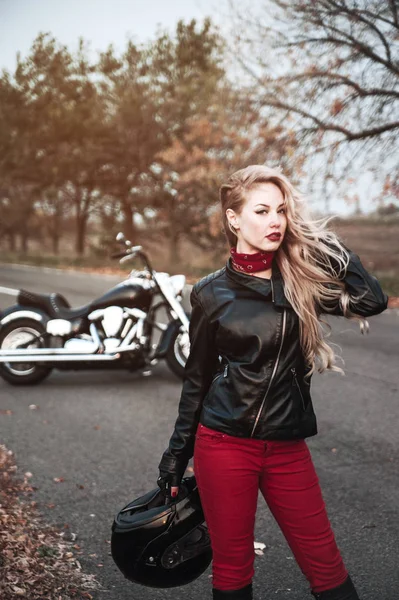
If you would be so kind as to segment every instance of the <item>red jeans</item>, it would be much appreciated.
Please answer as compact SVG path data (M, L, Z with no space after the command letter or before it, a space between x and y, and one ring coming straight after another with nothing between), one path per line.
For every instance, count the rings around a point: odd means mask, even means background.
M213 553L213 587L222 590L240 589L251 583L254 573L254 536L255 516L259 489L284 535L299 566L315 593L336 587L344 582L348 575L341 556L328 518L317 475L305 440L287 441L266 441L250 438L240 438L210 429L200 424L197 430L194 452L194 470L211 542Z

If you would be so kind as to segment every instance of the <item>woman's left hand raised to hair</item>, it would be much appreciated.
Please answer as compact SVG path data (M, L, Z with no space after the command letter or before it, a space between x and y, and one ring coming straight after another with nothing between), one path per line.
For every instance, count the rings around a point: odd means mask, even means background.
M388 299L387 308L399 308L399 297L389 296Z

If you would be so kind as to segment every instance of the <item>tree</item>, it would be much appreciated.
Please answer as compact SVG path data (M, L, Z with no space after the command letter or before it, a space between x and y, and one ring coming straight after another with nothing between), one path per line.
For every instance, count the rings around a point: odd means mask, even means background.
M147 47L138 47L129 41L126 51L120 59L115 58L112 47L100 56L99 71L102 75L101 89L107 108L107 137L105 149L105 163L102 169L99 183L103 192L114 197L116 203L121 207L124 217L124 228L127 238L131 240L135 238L134 222L133 218L135 213L142 214L147 205L147 199L142 196L141 182L150 175L150 168L154 161L156 153L162 148L165 143L161 127L157 118L156 104L153 97L153 90L147 74L148 70L147 63L148 51Z
M186 121L184 134L180 134L168 148L159 154L159 163L162 167L159 177L163 178L158 196L157 215L162 223L170 241L170 258L173 263L179 259L179 241L184 238L189 239L202 250L212 252L218 257L225 249L226 240L221 228L221 219L218 189L221 184L232 172L249 164L275 164L294 176L294 172L301 173L303 159L299 154L295 160L296 138L281 127L272 127L240 97L239 93L225 81L214 94L202 115L194 116Z
M63 211L60 205L63 201L74 206L76 225L76 252L82 255L84 251L87 222L98 198L97 181L103 158L103 150L106 133L103 103L95 82L95 66L91 65L86 56L86 50L82 39L75 57L48 34L39 34L33 44L30 54L23 61L19 58L13 81L14 96L18 99L14 109L16 125L14 137L18 136L18 142L12 142L7 165L8 172L14 181L24 182L30 185L37 201L42 200L42 208L54 204L49 211L60 217ZM56 247L60 228L59 219L54 219L58 233L54 232L53 240ZM56 190L62 190L61 196Z
M324 182L331 178L347 183L344 178L369 169L382 185L388 172L393 180L398 179L399 171L397 158L399 134L399 67L398 44L399 26L397 2L374 0L268 0L263 3L262 13L249 17L236 10L236 22L246 34L237 34L247 52L235 55L252 82L253 100L266 111L290 117L302 146L318 170L322 164L317 155L325 159Z

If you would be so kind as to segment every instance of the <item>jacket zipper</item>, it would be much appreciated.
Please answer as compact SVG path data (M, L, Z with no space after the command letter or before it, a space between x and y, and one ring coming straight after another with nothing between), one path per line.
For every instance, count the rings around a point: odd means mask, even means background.
M282 334L279 351L277 357L269 383L260 408L257 414L251 433L250 437L252 437L258 422L265 403L266 398L269 391L277 369L283 344L286 326L286 309L283 309L283 321Z
M301 397L303 409L306 410L306 408L303 396L299 383L297 379L296 370L295 366L294 368L291 368L291 372L293 373L293 377L296 385L299 391Z
M219 372L213 379L211 383L211 384L223 374L223 377L227 377L228 371L228 364L226 364L224 370L224 371Z

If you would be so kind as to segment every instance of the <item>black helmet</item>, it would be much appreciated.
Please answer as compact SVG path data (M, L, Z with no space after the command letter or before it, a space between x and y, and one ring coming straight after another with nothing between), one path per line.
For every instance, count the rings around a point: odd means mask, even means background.
M132 581L146 586L164 588L179 586L189 583L201 575L209 565L212 559L212 553L207 527L205 521L195 476L182 478L176 499L167 504L165 494L159 487L131 502L118 513L112 526L111 551L113 559L126 578Z

